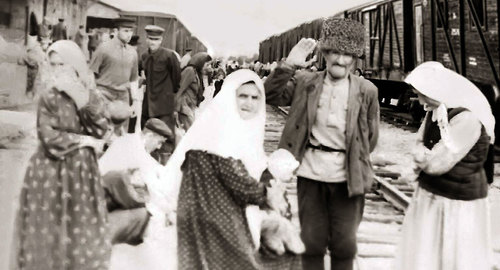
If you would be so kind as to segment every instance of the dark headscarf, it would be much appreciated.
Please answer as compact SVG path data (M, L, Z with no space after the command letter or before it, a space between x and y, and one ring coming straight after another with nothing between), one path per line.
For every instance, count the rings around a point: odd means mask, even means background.
M203 77L202 70L205 63L212 60L211 56L207 54L209 53L203 52L199 52L194 55L190 60L187 65L186 68L190 66L194 68L197 74L200 81L200 84L204 90L205 86L203 81Z
M196 53L189 61L187 66L193 66L197 73L201 74L204 64L209 61L212 60L211 56L209 55L205 52L198 52L200 53Z

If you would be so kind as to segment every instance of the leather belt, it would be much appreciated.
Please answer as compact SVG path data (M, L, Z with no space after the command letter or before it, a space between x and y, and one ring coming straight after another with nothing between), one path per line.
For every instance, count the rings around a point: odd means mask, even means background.
M332 148L322 145L321 144L317 146L310 143L309 143L305 146L316 150L318 150L326 152L339 152L344 153L347 152L343 149L338 149Z

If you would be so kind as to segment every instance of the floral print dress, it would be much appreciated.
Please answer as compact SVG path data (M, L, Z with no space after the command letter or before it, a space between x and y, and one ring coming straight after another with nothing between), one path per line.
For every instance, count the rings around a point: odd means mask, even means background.
M44 93L40 100L37 119L37 129L40 146L29 162L20 196L20 208L18 213L15 240L14 238L15 259L12 264L15 269L39 270L60 269L107 269L111 250L107 224L107 214L96 154L91 147L80 148L79 142L82 135L93 136L101 139L107 131L109 121L104 112L101 100L96 93L91 91L90 100L86 106L79 110L69 96L55 89L51 89Z

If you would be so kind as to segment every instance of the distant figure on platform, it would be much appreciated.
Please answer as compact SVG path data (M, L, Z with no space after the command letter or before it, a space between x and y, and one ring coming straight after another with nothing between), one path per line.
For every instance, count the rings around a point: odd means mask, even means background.
M289 115L278 147L290 151L301 164L298 170L298 193L299 215L302 231L302 239L306 246L306 253L302 256L304 269L324 269L324 260L326 249L330 250L331 270L352 270L354 258L357 252L356 234L363 215L365 193L371 191L374 174L370 161L370 154L377 144L379 123L379 106L376 87L370 82L357 76L351 75L351 71L357 58L363 55L365 44L364 36L365 28L361 23L348 19L328 18L323 23L319 45L328 68L322 72L296 71L296 67L305 67L307 56L312 53L316 45L316 41L309 39L301 39L292 49L285 61L280 62L265 82L267 103L274 105L291 106Z
M28 46L26 53L17 60L19 65L27 65L27 80L26 95L31 98L37 97L46 87L48 81L49 65L48 57L46 52L52 42L50 35L51 35L49 28L41 24L38 29L37 40L35 44Z
M179 122L183 129L187 131L194 121L195 119L195 110L204 99L203 94L205 87L203 80L203 76L210 67L210 63L212 59L206 52L201 52L194 55L187 66L182 71L179 91L176 96L176 107L175 112L177 112Z
M488 183L493 183L493 150L495 121L489 103L482 93L472 82L437 62L425 62L412 71L405 81L413 87L427 114L417 134L417 143L413 150L418 182L412 201L405 215L403 226L402 240L397 253L395 269L416 270L443 270L447 269L462 270L475 269L480 270L493 269L493 252L491 240L489 202L487 197L488 191Z
M133 30L136 25L135 20L124 18L119 18L115 20L115 24L118 28L118 32L117 37L100 45L95 52L90 63L90 68L95 74L97 87L108 101L120 100L130 104L135 108L138 105L131 101L138 95L138 56L136 50L128 44L133 34ZM128 130L128 121L123 122L124 130Z
M45 16L42 21L42 22L39 26L39 28L44 28L51 34L49 35L51 38L52 32L52 26L53 28L51 21L51 19L47 16Z
M67 30L67 28L65 24L64 23L64 18L59 18L58 21L59 21L58 24L54 25L52 31L52 39L54 42L60 40L64 40L68 39Z
M181 78L181 72L178 59L172 50L162 47L164 29L155 25L148 25L146 27L148 51L141 56L141 65L145 72L146 80L146 89L145 96L142 107L142 122L143 126L149 118L157 118L163 121L171 130L175 130L175 119L174 115L175 109L175 96L178 91ZM164 154L172 152L176 142L169 141L169 145L164 145L161 149L165 153L158 152L158 160L164 164L165 160Z
M183 55L180 61L180 67L181 69L185 68L188 64L192 56L192 49L187 47L186 52L184 56Z
M39 148L32 156L28 165L20 197L20 204L13 250L16 255L11 269L24 269L28 270L49 269L86 270L91 269L108 270L111 248L108 230L108 219L103 188L101 184L102 179L97 162L97 156L102 150L109 125L103 101L98 93L93 89L92 74L89 70L84 56L79 47L72 41L63 40L54 43L48 50L51 67L52 87L41 95L37 117Z
M219 67L216 72L214 86L215 88L213 97L215 97L220 91L224 82L225 74L224 70L220 67Z
M86 57L87 60L89 60L89 52L88 48L89 38L88 34L87 34L83 25L80 25L78 30L75 34L74 39L75 43L79 46Z

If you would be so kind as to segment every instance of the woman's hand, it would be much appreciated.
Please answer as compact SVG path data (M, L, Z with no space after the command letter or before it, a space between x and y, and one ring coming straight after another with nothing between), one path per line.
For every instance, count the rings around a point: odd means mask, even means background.
M84 147L89 147L93 148L96 154L103 152L104 144L105 144L105 140L98 139L91 136L83 136L80 142L80 146L83 148Z

